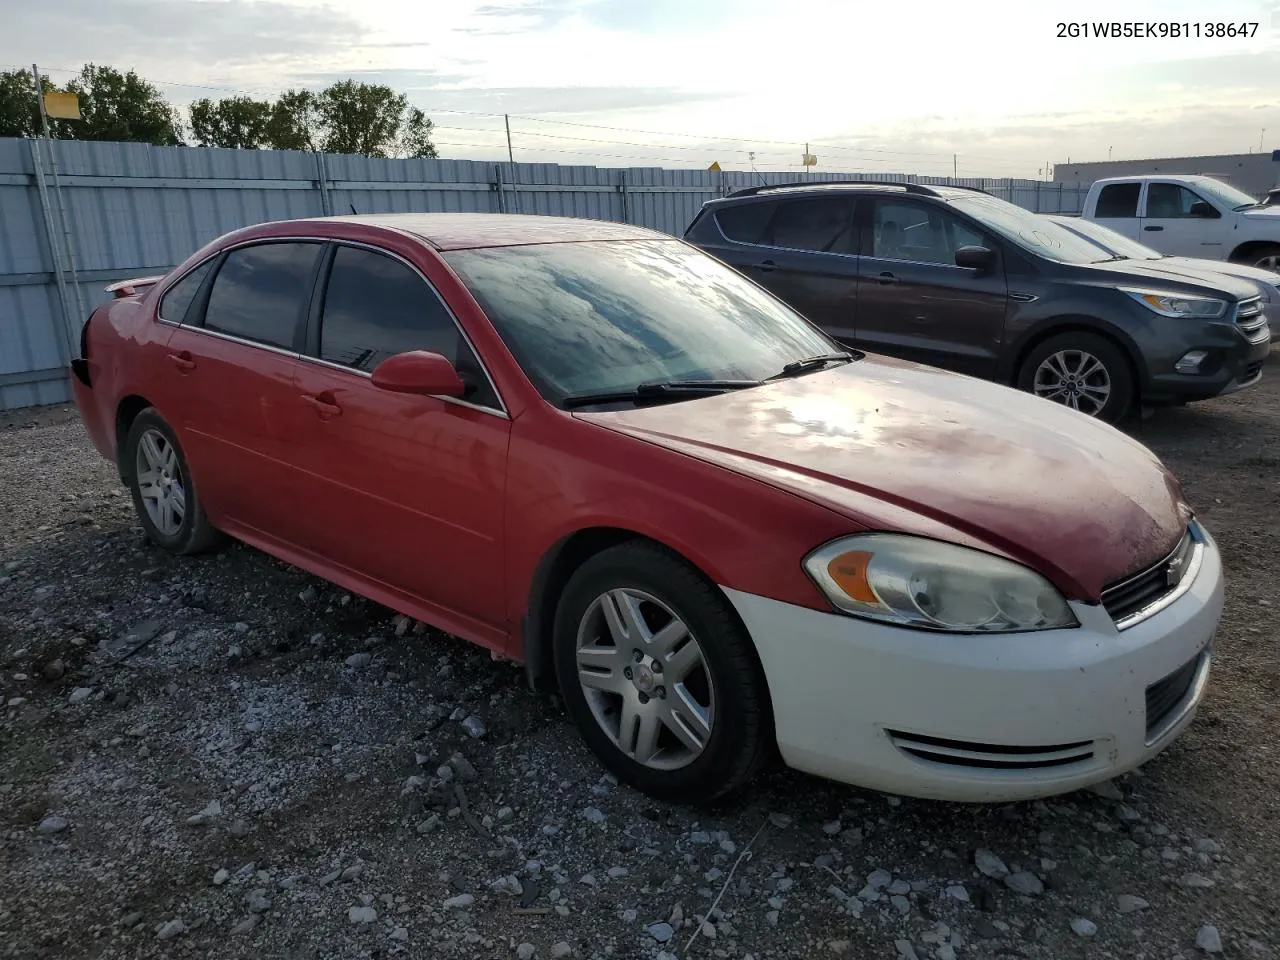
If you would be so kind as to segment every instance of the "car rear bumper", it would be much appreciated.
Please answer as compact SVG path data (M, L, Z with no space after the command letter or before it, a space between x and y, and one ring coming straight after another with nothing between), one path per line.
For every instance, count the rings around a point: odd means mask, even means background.
M114 462L116 457L113 445L114 426L105 419L112 413L102 410L93 386L97 371L94 362L78 358L70 365L70 382L74 401L87 431L96 449L107 459Z
M1186 592L1153 616L1120 632L1101 606L1072 604L1082 625L1076 629L996 636L928 634L818 611L725 589L756 643L769 686L780 753L789 766L818 776L897 794L954 801L999 802L1063 793L1111 778L1144 763L1169 745L1190 722L1204 692L1210 670L1210 643L1224 604L1221 565L1214 541L1206 535L1202 565Z

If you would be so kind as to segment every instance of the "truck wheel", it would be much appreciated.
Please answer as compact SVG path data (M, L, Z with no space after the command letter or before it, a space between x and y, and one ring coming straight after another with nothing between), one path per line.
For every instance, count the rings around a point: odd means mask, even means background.
M1269 245L1254 250L1239 261L1258 268L1280 273L1280 245Z
M1110 423L1119 421L1131 408L1135 391L1133 376L1127 358L1119 347L1103 337L1085 332L1072 331L1052 337L1033 349L1022 364L1017 383L1019 388Z

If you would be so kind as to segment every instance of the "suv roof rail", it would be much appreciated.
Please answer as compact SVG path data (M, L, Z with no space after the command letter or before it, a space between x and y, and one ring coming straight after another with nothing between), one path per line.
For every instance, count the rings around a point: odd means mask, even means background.
M895 181L863 180L827 180L823 181L801 181L777 184L767 184L745 188L728 194L726 198L753 196L766 191L794 188L840 186L855 188L867 186L882 187L898 187L909 193L936 197L941 196L933 187L924 184Z

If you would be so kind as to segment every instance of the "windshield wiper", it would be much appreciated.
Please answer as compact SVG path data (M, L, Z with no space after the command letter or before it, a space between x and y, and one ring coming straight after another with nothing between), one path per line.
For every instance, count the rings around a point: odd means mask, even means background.
M761 385L761 381L753 380L704 379L700 380L660 381L642 383L629 390L609 391L568 395L561 400L561 407L568 409L595 404L628 401L639 403L712 395Z
M859 359L864 355L857 351L851 352L846 351L814 356L787 363L779 373L767 378L771 380L792 377L824 367L829 363L850 361Z

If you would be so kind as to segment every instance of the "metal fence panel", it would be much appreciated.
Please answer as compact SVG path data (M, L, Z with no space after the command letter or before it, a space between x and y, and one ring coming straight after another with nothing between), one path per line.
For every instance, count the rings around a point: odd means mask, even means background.
M1088 185L1031 181L918 177L905 174L821 174L621 168L435 159L396 160L290 152L152 146L144 144L54 141L58 190L49 179L50 210L42 205L30 141L0 138L0 410L61 401L69 397L65 370L83 320L77 302L87 311L106 299L102 286L114 280L166 271L205 243L235 228L269 220L357 213L452 211L536 214L622 221L680 236L706 200L761 183L803 182L807 179L882 180L975 186L1035 211L1077 213ZM71 244L64 243L58 203L63 204ZM59 275L65 283L70 308L65 310L59 291ZM42 154L47 178L53 173L46 153ZM71 276L72 253L80 298Z

